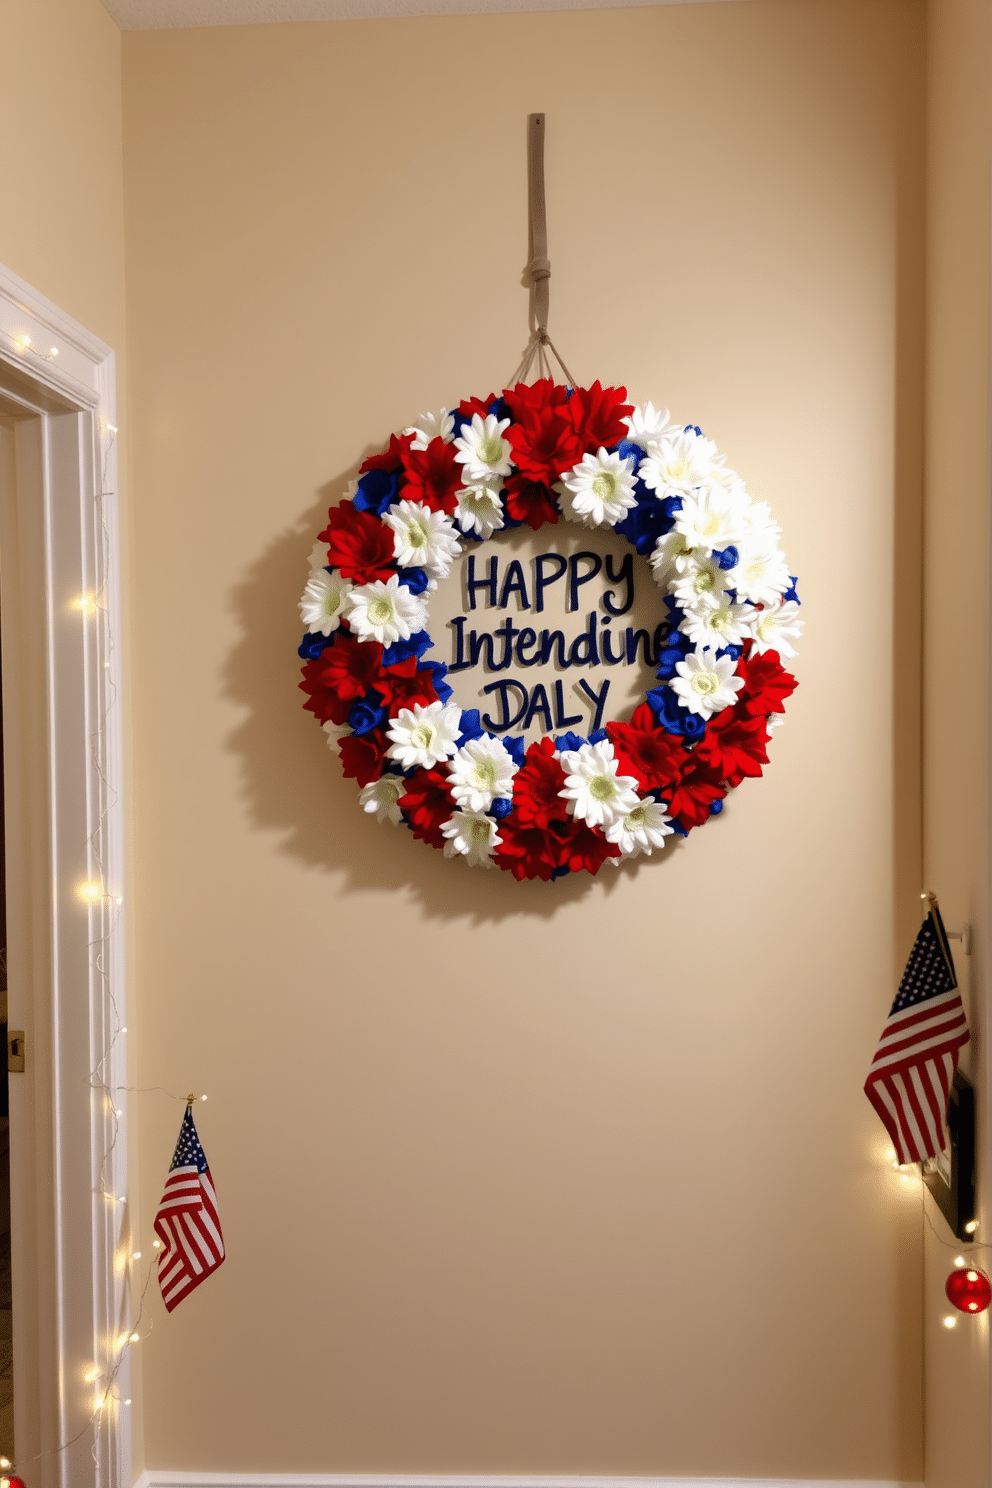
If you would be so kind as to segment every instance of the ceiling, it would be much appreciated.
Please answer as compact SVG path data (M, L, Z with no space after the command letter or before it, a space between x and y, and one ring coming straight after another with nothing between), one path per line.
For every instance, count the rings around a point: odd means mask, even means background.
M549 10L625 8L663 3L700 3L700 0L103 0L104 6L122 30L160 29L411 16Z

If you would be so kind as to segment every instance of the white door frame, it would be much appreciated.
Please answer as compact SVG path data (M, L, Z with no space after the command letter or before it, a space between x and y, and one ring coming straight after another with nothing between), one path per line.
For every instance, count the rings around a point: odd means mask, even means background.
M126 1023L123 948L124 883L119 580L114 352L0 265L0 393L13 420L0 434L0 546L10 1028L26 1030L27 1071L10 1076L12 1226L16 1464L36 1488L131 1488L129 1323L133 1320L127 1177ZM105 1405L94 1408L114 1377Z

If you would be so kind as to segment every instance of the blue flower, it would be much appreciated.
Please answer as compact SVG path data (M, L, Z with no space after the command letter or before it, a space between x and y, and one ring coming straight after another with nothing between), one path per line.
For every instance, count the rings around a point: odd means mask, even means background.
M660 501L651 493L644 491L637 503L613 529L630 543L640 555L647 556L653 551L659 537L671 530L674 519L668 512L669 500Z
M790 576L791 580L791 586L787 592L783 595L783 602L793 601L797 603L801 603L798 596L797 589L797 585L798 579L794 576Z
M728 645L728 646L717 650L717 657L727 657L735 661L739 659L742 653L742 647L737 645Z
M589 736L588 742L591 746L607 740L608 736L607 731L601 728L592 732Z
M512 800L502 797L498 797L493 800L489 809L488 814L497 819L505 818L513 809L513 805Z
M433 644L432 639L427 631L420 631L413 634L406 640L398 640L383 650L382 664L385 668L396 665L414 655L419 659Z
M713 555L722 571L728 571L737 566L739 559L739 553L736 546L730 545L722 550L715 550Z
M461 732L456 742L459 748L463 747L470 740L482 737L484 732L480 720L480 713L478 709L461 710L460 721Z
M502 743L519 769L525 764L526 748L525 742L522 736L503 736Z
M645 451L640 445L628 439L624 439L615 447L615 451L622 459L633 458L632 471L636 473L641 461L645 456Z
M571 869L567 866L554 869L551 873L550 880L552 881L562 877L570 873Z
M334 642L334 634L327 636L319 632L309 632L304 635L303 640L298 649L298 655L305 660L314 659L320 656L323 650Z
M723 799L718 799L710 802L709 812L712 817L721 813L723 809L724 803Z
M417 567L407 567L398 570L399 582L410 590L414 594L421 594L427 589L428 581L428 575L424 569Z
M417 672L427 670L433 674L433 683L438 699L445 704L453 694L453 690L445 680L447 669L446 664L434 661L424 663L417 668Z
M361 476L358 482L358 489L352 501L356 509L381 516L391 503L397 499L399 492L399 475L379 469L372 469Z
M554 738L554 742L559 753L567 751L578 751L586 742L585 738L570 731Z
M381 696L376 689L370 689L363 699L354 703L348 713L348 721L355 734L364 734L383 725L388 717L388 710L381 705Z
M668 685L647 691L646 699L661 727L671 734L683 737L690 742L698 740L705 731L705 721L697 714L691 712L680 705L673 690Z

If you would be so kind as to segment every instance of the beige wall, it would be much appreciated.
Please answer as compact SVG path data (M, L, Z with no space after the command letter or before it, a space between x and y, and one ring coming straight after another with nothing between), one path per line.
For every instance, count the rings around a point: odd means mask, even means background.
M124 260L121 123L121 34L98 0L0 0L0 51L3 80L0 89L0 136L4 141L0 183L0 260L121 354L124 347Z
M924 856L926 882L940 891L948 924L970 919L976 930L974 953L966 965L973 1040L963 1062L986 1096L979 1104L983 1235L988 1237L992 1153L990 1149L987 1050L989 993L987 644L989 573L988 533L989 181L992 164L992 11L984 0L930 0L928 12L926 525L925 529ZM927 1231L926 1309L927 1423L926 1481L929 1488L975 1488L988 1482L988 1319L968 1321L949 1333L941 1324L948 1311L943 1285L958 1250L940 1215L931 1209L933 1228Z
M218 1184L229 1262L144 1344L147 1460L176 1468L919 1477L919 1199L900 1188L861 1086L913 920L919 869L916 721L924 16L915 2L751 4L138 34L124 37L126 213L138 508L133 537L135 903L141 1084L208 1090L201 1131ZM525 335L525 115L547 110L553 333L580 379L613 379L702 423L782 521L810 617L797 694L766 781L745 785L720 820L659 864L545 887L474 875L363 819L296 694L295 605L313 532L362 455L419 412L499 383L517 363ZM156 1174L175 1137L176 1109L165 1100L141 1108L141 1171ZM150 1179L141 1192L145 1240L159 1191Z

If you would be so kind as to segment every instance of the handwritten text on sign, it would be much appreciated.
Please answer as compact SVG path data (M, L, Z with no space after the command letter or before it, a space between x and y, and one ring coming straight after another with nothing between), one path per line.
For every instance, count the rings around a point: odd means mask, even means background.
M638 702L647 688L657 685L655 673L669 628L661 598L645 562L614 534L589 532L548 545L546 535L515 532L493 539L464 555L432 605L433 630L440 647L442 624L449 633L448 673L459 704L480 707L482 725L496 734L511 731L555 732L575 728L590 733Z

